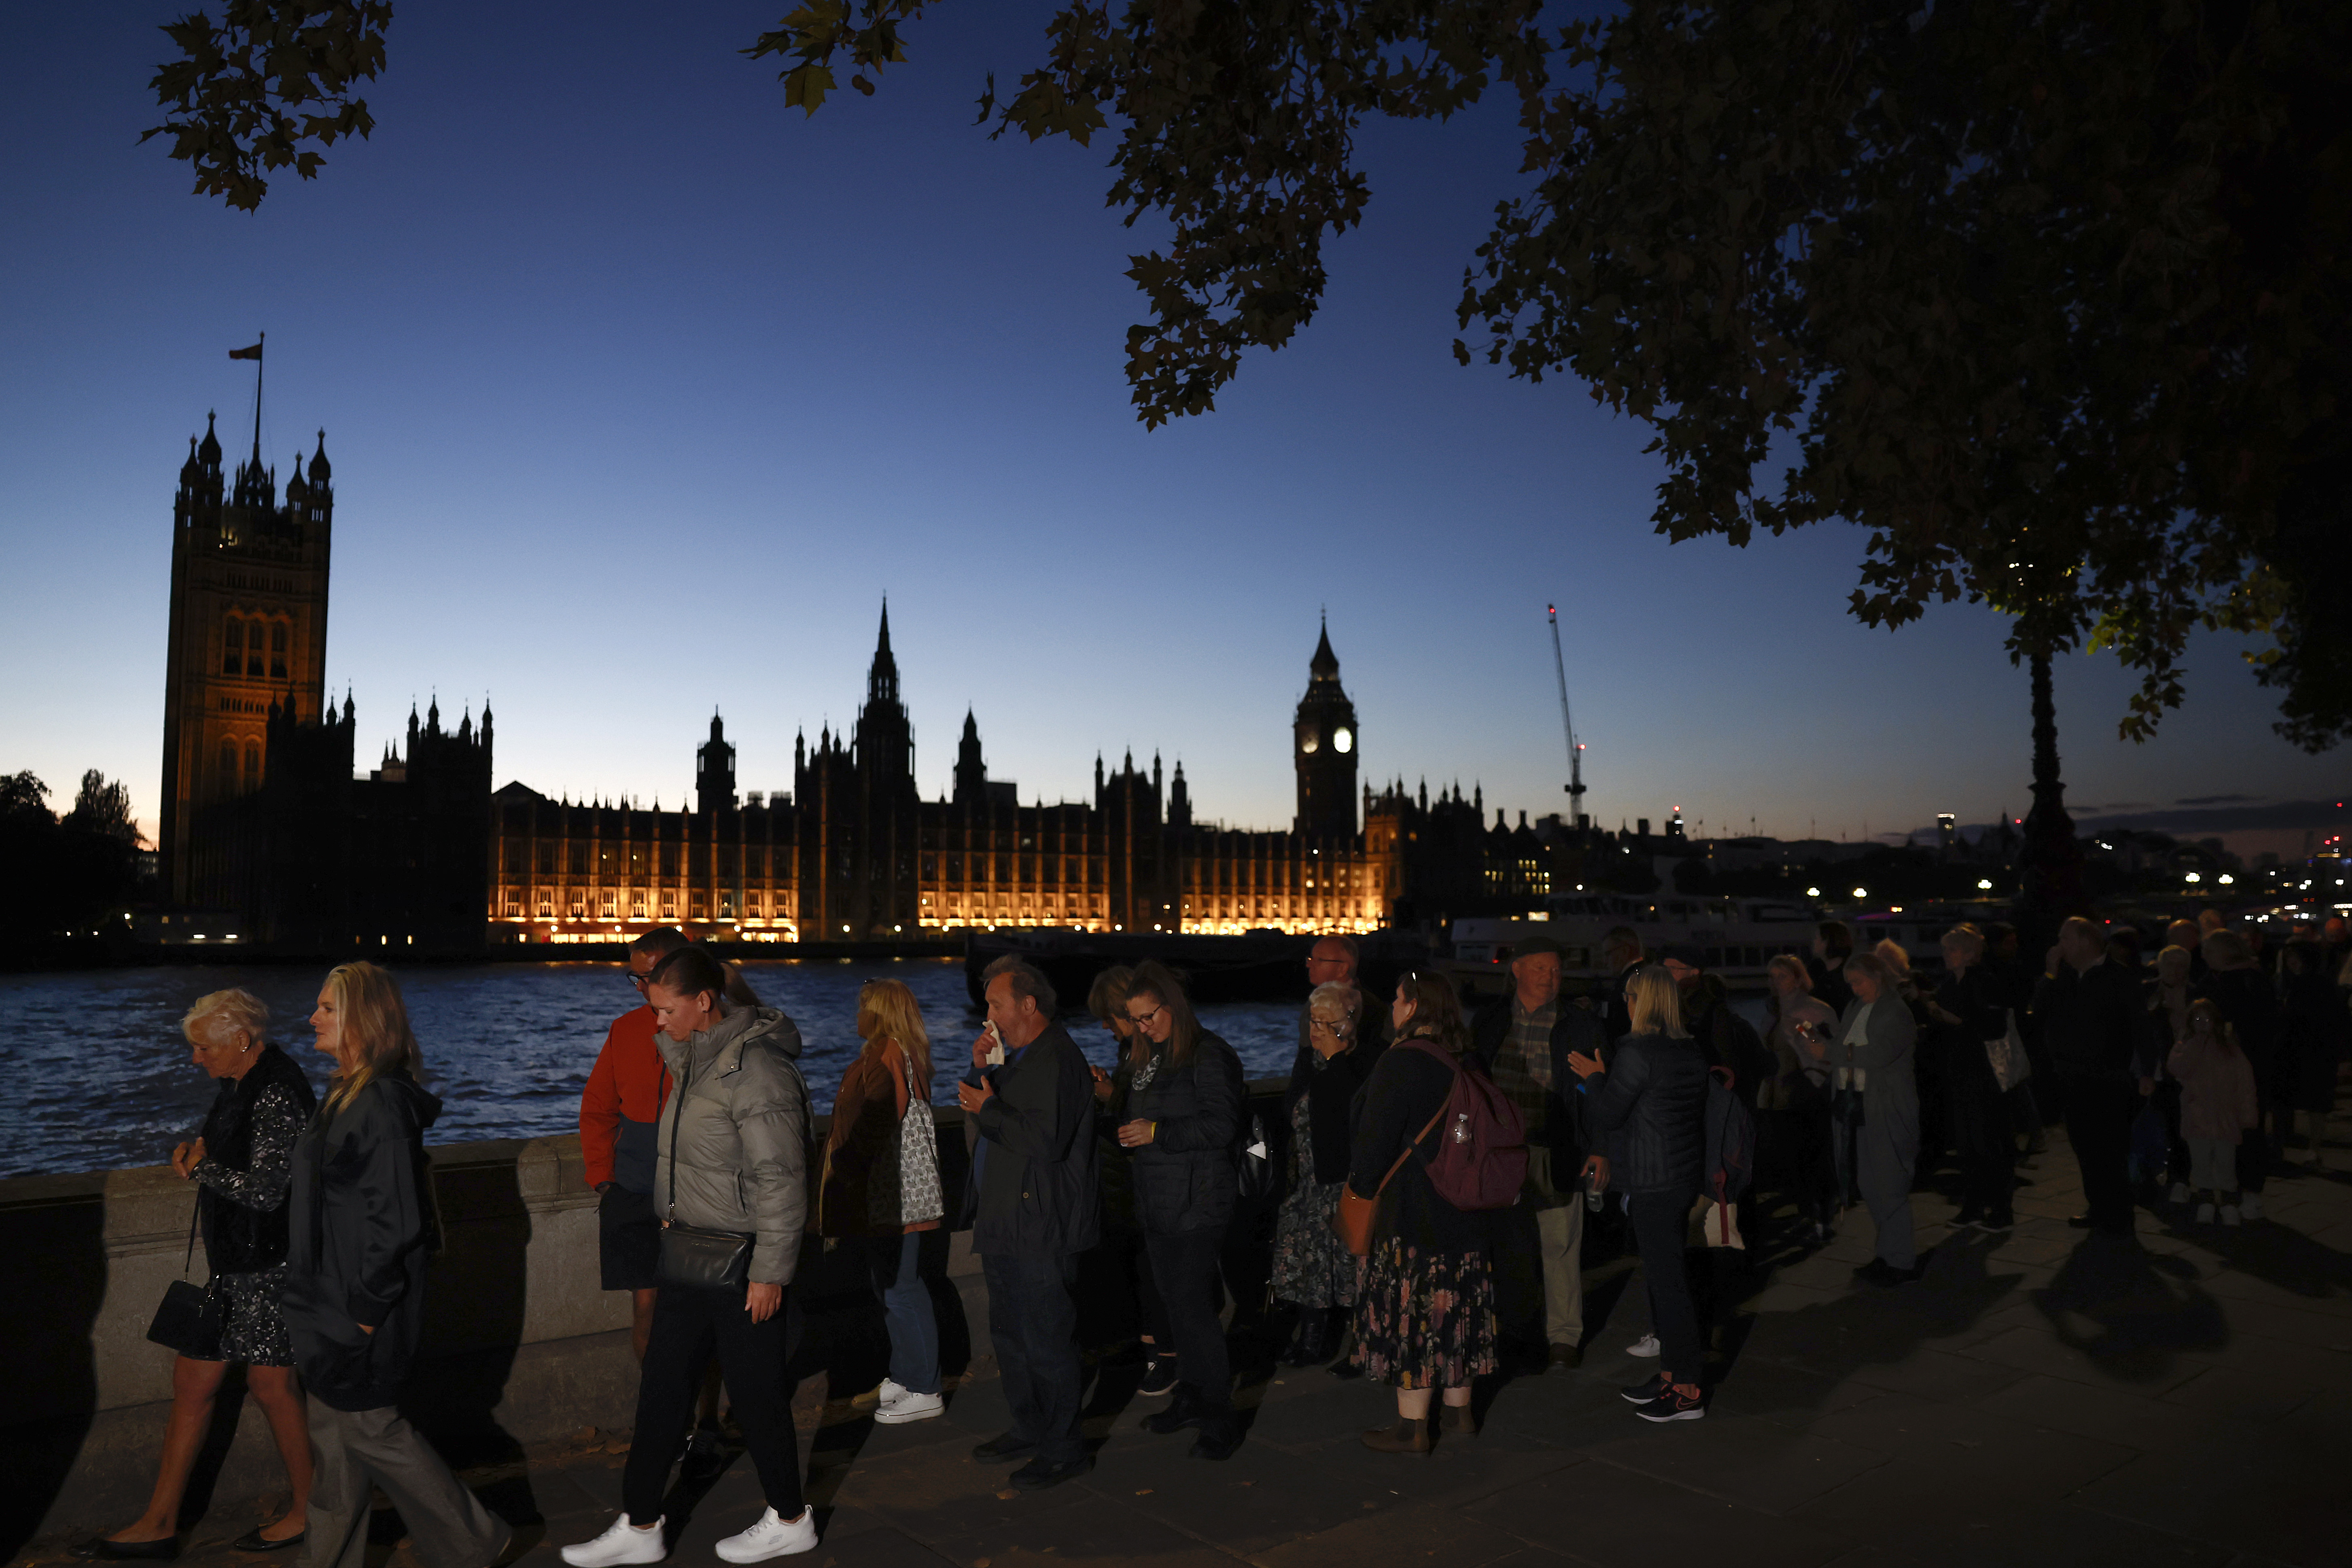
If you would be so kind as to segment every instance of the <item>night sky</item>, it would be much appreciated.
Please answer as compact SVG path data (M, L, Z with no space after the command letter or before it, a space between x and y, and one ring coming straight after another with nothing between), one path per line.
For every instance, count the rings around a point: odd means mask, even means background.
M1142 306L1122 269L1150 238L1104 208L1108 148L989 141L970 123L985 71L1008 87L1038 56L1046 5L973 0L924 18L875 100L845 93L812 121L785 107L773 68L738 54L784 6L401 3L371 142L336 146L320 181L277 180L258 216L191 195L186 167L138 142L171 3L20 9L0 67L7 243L0 255L0 508L13 582L1 627L0 771L32 768L66 799L85 767L125 778L143 821L156 809L172 496L186 442L215 407L232 458L250 446L252 372L225 352L269 333L263 448L283 479L324 426L338 492L329 670L355 694L365 762L436 692L446 719L495 700L498 784L677 804L714 705L739 747L742 789L789 789L794 731L852 721L886 593L926 795L946 790L965 705L976 709L991 769L1031 800L1082 797L1097 752L1182 759L1200 818L1286 827L1294 804L1287 731L1322 610L1361 721L1366 777L1484 784L1488 809L1559 810L1565 765L1544 605L1558 600L1593 813L1608 825L1681 806L1696 828L1860 837L2027 807L2027 689L1990 613L1954 605L1898 634L1864 630L1844 614L1861 536L1837 528L1738 550L1654 537L1645 429L1601 412L1571 379L1530 385L1451 359L1458 282L1496 199L1518 189L1513 117L1501 99L1452 125L1372 126L1362 143L1375 194L1367 226L1330 247L1332 284L1318 319L1281 353L1254 357L1212 416L1147 433L1129 414L1121 342ZM2131 681L2111 660L2081 656L2060 667L2062 748L2077 815L2245 806L2292 828L2345 774L2272 737L2273 705L2222 638L2195 655L2188 706L2146 747L2115 738Z

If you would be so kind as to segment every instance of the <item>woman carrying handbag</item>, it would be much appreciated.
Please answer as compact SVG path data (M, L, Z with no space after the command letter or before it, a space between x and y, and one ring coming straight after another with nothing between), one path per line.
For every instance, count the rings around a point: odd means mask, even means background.
M286 1324L278 1305L288 1245L286 1203L294 1146L316 1103L312 1089L294 1062L268 1039L268 1008L250 992L231 988L200 997L181 1022L194 1064L217 1081L217 1094L198 1139L173 1150L173 1173L198 1184L193 1232L201 1229L210 1278L203 1289L175 1283L148 1337L174 1350L173 1399L155 1488L144 1514L130 1526L70 1549L77 1557L99 1560L170 1560L178 1554L179 1508L197 1454L211 1426L216 1396L232 1362L247 1366L247 1386L266 1415L289 1478L292 1499L285 1515L236 1540L236 1550L264 1552L296 1546L305 1540L311 1472L309 1432Z
M929 1287L918 1269L922 1235L940 1228L944 1207L929 1093L932 1068L928 1036L919 1005L909 988L897 980L868 982L859 992L856 1027L865 1047L845 1074L834 1106L818 1205L819 1233L861 1249L887 1322L891 1352L875 1417L878 1424L905 1424L938 1416L943 1412L937 1322Z
M668 1552L662 1505L667 1483L692 1422L702 1370L715 1356L768 1507L751 1527L715 1543L720 1560L740 1564L808 1551L818 1543L815 1521L804 1498L789 1399L786 1292L795 1272L806 1215L810 1124L796 1026L778 1009L729 1003L726 972L706 950L688 945L664 957L649 975L645 995L656 1022L656 1046L677 1085L656 1122L656 1213L662 1216L657 1296L622 1490L624 1513L598 1537L561 1549L572 1568L656 1563Z

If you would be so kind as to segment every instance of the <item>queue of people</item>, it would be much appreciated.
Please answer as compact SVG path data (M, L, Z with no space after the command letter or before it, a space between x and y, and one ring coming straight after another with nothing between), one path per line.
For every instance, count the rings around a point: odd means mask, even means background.
M668 1555L671 1474L704 1480L721 1464L719 1398L758 1478L764 1510L715 1549L723 1562L757 1563L817 1545L790 1407L793 1284L809 1236L847 1251L871 1289L889 1349L873 1418L887 1426L939 1418L947 1401L923 1238L952 1223L978 1255L1009 1426L971 1451L1032 1491L1087 1473L1077 1294L1080 1258L1094 1252L1133 1295L1150 1432L1191 1435L1190 1456L1222 1462L1244 1444L1223 1310L1278 1302L1293 1324L1278 1361L1388 1385L1395 1413L1361 1435L1370 1450L1411 1455L1477 1436L1471 1389L1492 1373L1580 1364L1585 1334L1580 1254L1589 1215L1621 1211L1643 1275L1653 1331L1627 1349L1658 1369L1623 1394L1654 1423L1705 1416L1706 1287L1689 1267L1694 1223L1728 1249L1756 1223L1738 1202L1751 1167L1817 1245L1849 1205L1867 1212L1874 1255L1855 1274L1894 1287L1925 1271L1908 1200L1922 1164L1948 1148L1959 1166L1958 1226L2005 1231L2038 1075L2082 1163L2086 1228L2129 1229L2139 1128L2158 1124L2158 1184L2204 1225L2255 1220L2271 1159L2300 1123L2317 1164L2347 1037L2346 963L2319 943L2292 945L2273 976L2227 928L2173 933L2147 977L2088 921L2066 921L2030 995L2015 976L2013 931L1962 926L1944 933L1938 977L1826 921L1811 953L1773 959L1763 1030L1741 1020L1695 949L1649 953L1631 930L1610 932L1599 992L1564 999L1560 948L1538 934L1511 954L1509 993L1468 1018L1444 974L1408 972L1387 995L1365 992L1347 938L1318 941L1280 1117L1253 1120L1239 1057L1196 1016L1180 976L1154 961L1103 972L1086 1004L1114 1047L1109 1070L1088 1064L1044 973L1011 957L983 973L984 1021L954 1088L970 1131L970 1163L953 1217L931 1109L937 1068L929 1025L906 984L877 980L857 995L858 1055L844 1073L819 1146L793 1021L675 930L640 936L626 968L642 1005L613 1021L580 1103L583 1167L598 1195L601 1286L629 1293L639 1400L616 1519L561 1554L574 1568L655 1563ZM362 962L332 970L309 1022L331 1070L323 1100L268 1036L268 1008L243 990L204 996L182 1021L194 1062L219 1083L201 1135L173 1151L211 1269L202 1311L172 1320L174 1398L153 1494L140 1520L75 1550L82 1558L167 1560L178 1554L181 1498L227 1368L241 1363L285 1466L290 1506L235 1544L254 1552L303 1546L316 1568L362 1568L373 1492L395 1502L425 1568L491 1568L512 1540L397 1409L423 1327L425 1260L439 1241L423 1139L440 1111L393 976Z

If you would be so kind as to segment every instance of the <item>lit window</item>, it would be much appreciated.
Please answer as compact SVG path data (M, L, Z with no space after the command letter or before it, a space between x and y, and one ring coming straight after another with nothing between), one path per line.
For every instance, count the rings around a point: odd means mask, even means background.
M632 889L630 896L630 919L641 921L646 918L646 895L643 889Z

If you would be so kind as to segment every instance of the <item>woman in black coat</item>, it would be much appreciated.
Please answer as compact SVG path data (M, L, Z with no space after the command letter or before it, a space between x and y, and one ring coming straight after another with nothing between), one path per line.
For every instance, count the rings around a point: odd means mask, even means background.
M319 1049L337 1063L329 1096L295 1149L290 1200L290 1251L283 1304L298 1366L307 1387L316 1466L309 1555L312 1568L364 1568L373 1487L381 1487L398 1510L424 1568L488 1568L510 1541L511 1530L489 1514L394 1407L421 1335L426 1258L439 1239L423 1140L441 1104L415 1082L422 1063L399 992L385 970L356 962L331 971L311 1018Z
M216 1096L197 1138L173 1150L173 1173L198 1184L195 1205L208 1267L208 1290L218 1311L218 1341L208 1354L179 1354L173 1364L173 1395L156 1484L146 1510L132 1525L72 1548L75 1556L100 1560L168 1560L177 1555L180 1507L195 1458L211 1426L217 1394L233 1362L247 1367L247 1386L268 1420L288 1475L292 1498L284 1515L235 1541L236 1549L257 1552L290 1547L304 1541L311 1479L310 1439L278 1295L286 1275L288 1186L293 1147L316 1102L311 1088L290 1058L267 1040L268 1008L249 992L232 988L205 994L190 1008L181 1023L194 1064L217 1081Z
M1332 1361L1338 1318L1351 1310L1358 1295L1358 1264L1331 1225L1349 1173L1353 1104L1379 1052L1364 1039L1362 993L1349 984L1328 984L1318 986L1309 998L1306 1020L1307 1039L1298 1049L1283 1101L1283 1148L1288 1180L1276 1221L1272 1272L1274 1293L1297 1310L1297 1328L1282 1362L1294 1366L1323 1365Z
M1635 975L1628 989L1632 1033L1618 1042L1607 1065L1576 1053L1569 1058L1588 1100L1586 1122L1610 1152L1589 1157L1585 1173L1596 1185L1622 1191L1644 1276L1661 1356L1658 1374L1623 1394L1652 1422L1699 1419L1706 1414L1699 1381L1704 1355L1685 1254L1689 1215L1703 1188L1708 1068L1699 1046L1683 1030L1677 985L1664 966L1650 965Z
M1439 1194L1427 1174L1426 1157L1444 1133L1430 1126L1450 1100L1458 1071L1478 1071L1454 991L1443 974L1413 973L1401 980L1391 1009L1396 1041L1376 1061L1361 1096L1352 1139L1349 1186L1355 1194L1380 1200L1356 1320L1356 1360L1366 1374L1396 1387L1397 1425L1365 1430L1361 1441L1375 1451L1425 1454L1433 1447L1428 1423L1433 1388L1442 1390L1444 1431L1475 1436L1470 1403L1473 1378L1495 1372L1496 1339L1489 1215L1458 1210Z
M2004 1092L1992 1068L1987 1043L2004 1039L2010 1026L2005 990L1985 967L1982 934L1965 925L1948 931L1940 938L1946 973L1927 1005L1949 1127L1961 1174L1961 1205L1953 1225L1997 1231L2011 1229L2014 1149Z
M1149 960L1138 966L1129 986L1124 1013L1136 1030L1136 1050L1145 1057L1129 1081L1118 1142L1131 1152L1135 1208L1181 1374L1169 1407L1146 1419L1146 1428L1160 1434L1197 1427L1193 1456L1225 1459L1239 1443L1239 1426L1232 1407L1230 1367L1220 1315L1219 1247L1236 1204L1238 1142L1245 1089L1239 1058L1224 1040L1200 1028L1181 988L1164 966Z

